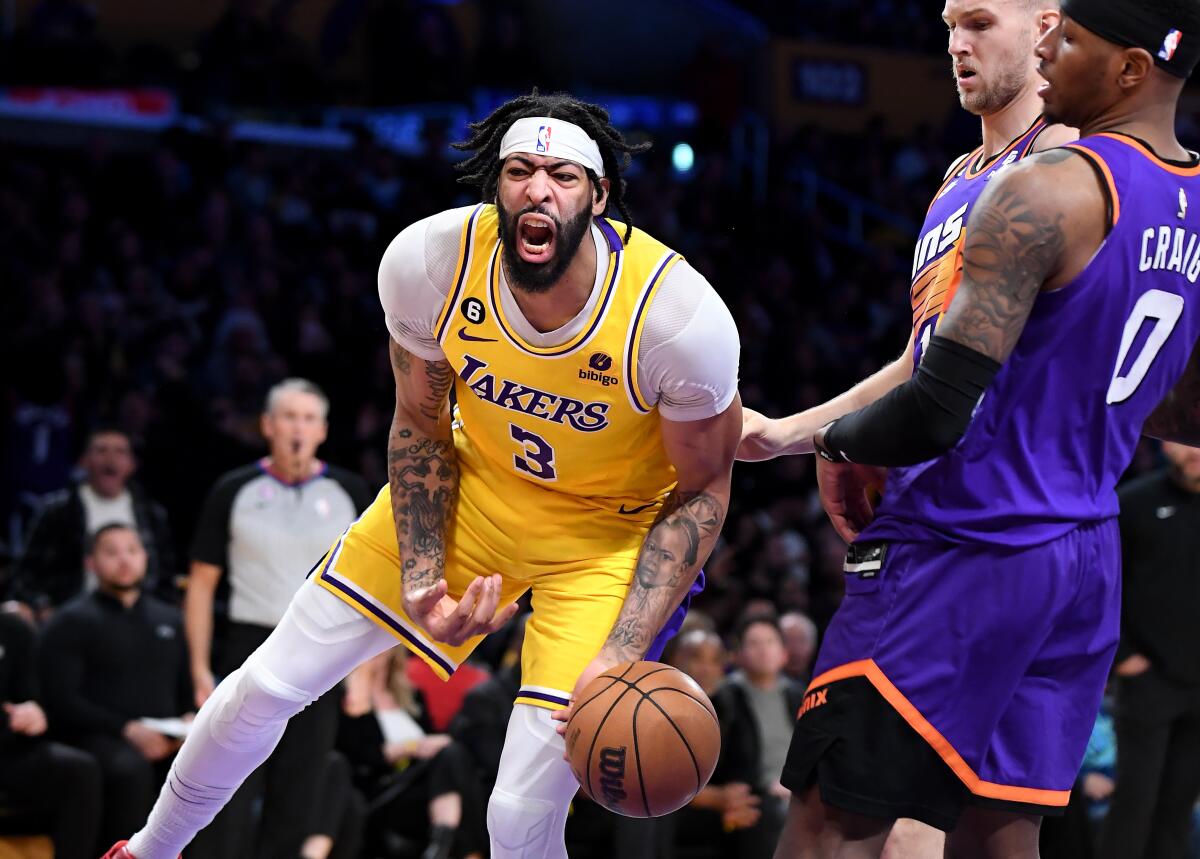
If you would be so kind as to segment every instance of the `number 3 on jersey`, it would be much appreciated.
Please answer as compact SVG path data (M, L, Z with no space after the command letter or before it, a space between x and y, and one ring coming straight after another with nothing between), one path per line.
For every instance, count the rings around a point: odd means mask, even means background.
M546 440L534 433L510 423L510 436L522 446L522 453L514 455L514 467L518 470L544 481L554 481L557 477L554 464L554 450Z

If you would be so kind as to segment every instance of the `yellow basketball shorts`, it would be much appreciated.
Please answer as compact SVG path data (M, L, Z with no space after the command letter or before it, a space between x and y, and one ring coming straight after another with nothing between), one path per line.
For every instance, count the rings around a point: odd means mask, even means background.
M533 612L526 628L522 656L522 683L517 701L554 710L566 706L578 677L602 647L626 597L648 521L611 521L612 515L582 515L577 503L539 487L519 488L522 497L513 498L511 483L502 492L485 485L484 480L463 475L457 507L449 525L445 574L450 595L458 600L475 577L499 573L502 577L501 608L531 590ZM406 616L402 606L401 568L389 491L386 485L363 514L340 538L314 570L315 581L395 636L445 680L483 639L482 635L456 647L436 642Z

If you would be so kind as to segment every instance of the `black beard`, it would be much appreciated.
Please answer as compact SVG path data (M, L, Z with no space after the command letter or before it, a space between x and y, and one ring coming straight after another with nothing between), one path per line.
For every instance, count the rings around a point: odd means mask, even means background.
M584 208L577 216L564 223L534 207L528 207L511 216L497 201L499 235L504 251L503 260L507 277L510 285L530 293L542 293L550 289L562 276L574 258L583 239L590 227L591 215L588 208ZM529 263L520 256L518 248L517 221L523 214L537 212L551 219L555 225L555 239L557 246L553 257L546 263Z

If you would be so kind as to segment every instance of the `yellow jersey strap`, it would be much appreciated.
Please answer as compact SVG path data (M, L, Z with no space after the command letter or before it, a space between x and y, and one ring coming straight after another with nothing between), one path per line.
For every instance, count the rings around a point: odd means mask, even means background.
M480 218L487 205L482 203L473 209L470 215L464 222L460 237L458 259L455 271L454 285L449 294L435 325L436 339L443 344L447 327L461 296L471 266L474 247L474 234Z
M650 412L654 406L652 401L640 389L637 381L640 349L645 322L651 305L668 272L682 259L682 255L667 249L653 268L650 276L642 287L631 322L625 353L627 364L625 370L626 384L631 404L636 411L644 414Z

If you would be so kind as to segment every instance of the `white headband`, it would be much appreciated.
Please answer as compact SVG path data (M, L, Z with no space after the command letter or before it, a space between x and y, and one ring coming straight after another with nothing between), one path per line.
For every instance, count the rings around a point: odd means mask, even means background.
M526 117L514 122L501 140L499 156L501 162L515 152L528 153L572 161L590 169L599 177L604 177L603 162L598 145L582 128L565 120L542 117Z

